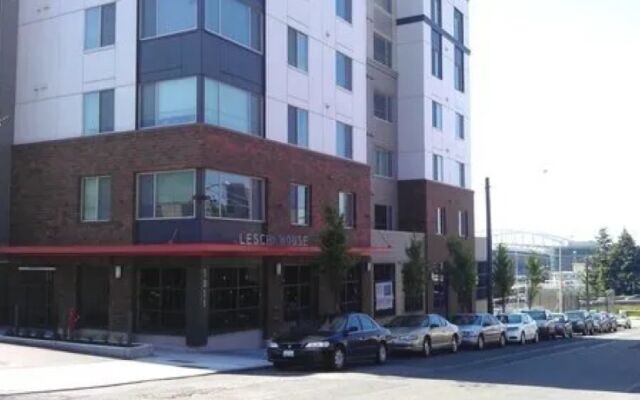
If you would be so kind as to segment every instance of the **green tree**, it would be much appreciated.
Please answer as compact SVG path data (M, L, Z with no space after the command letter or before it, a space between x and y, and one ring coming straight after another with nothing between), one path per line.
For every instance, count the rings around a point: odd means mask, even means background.
M423 299L428 275L428 265L424 256L424 249L425 245L423 240L420 240L414 237L409 245L405 250L408 260L404 265L402 272L403 278L403 290L405 294L405 308L407 308L407 303L417 305L419 299ZM413 309L413 307L408 308Z
M454 291L457 293L459 305L462 311L470 311L477 279L477 268L473 254L469 248L458 238L452 237L447 240L447 246L449 253L449 258L445 263L450 284Z
M326 207L324 211L324 218L325 226L320 234L320 248L321 252L316 261L319 266L321 271L327 278L329 289L333 297L335 313L341 313L341 295L342 287L348 272L354 266L355 261L348 253L347 235L345 229L343 219L335 209L331 207Z
M532 308L535 297L540 293L541 285L545 280L545 272L537 256L533 255L528 257L526 268L527 297L527 302L528 308Z
M638 273L638 249L632 236L631 236L625 228L611 250L610 261L607 277L608 288L613 289L616 294L623 294L627 295L634 294L637 287L639 278Z
M515 268L512 259L509 257L507 249L503 244L499 244L496 254L493 269L493 285L496 296L502 298L502 306L503 312L506 312L506 307L507 299L511 292L516 280Z
M588 283L590 288L590 293L597 297L604 295L609 286L610 273L611 257L613 246L613 242L606 228L601 228L596 238L596 247L593 255L591 259L591 266L590 266Z

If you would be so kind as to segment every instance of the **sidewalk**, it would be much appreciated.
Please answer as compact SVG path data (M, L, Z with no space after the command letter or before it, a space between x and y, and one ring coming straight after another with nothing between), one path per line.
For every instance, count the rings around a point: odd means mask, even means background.
M57 391L127 384L141 382L199 376L218 373L261 368L271 365L265 359L263 350L212 353L187 351L179 349L158 349L153 356L137 360L122 360L13 345L0 344L0 395L18 394Z

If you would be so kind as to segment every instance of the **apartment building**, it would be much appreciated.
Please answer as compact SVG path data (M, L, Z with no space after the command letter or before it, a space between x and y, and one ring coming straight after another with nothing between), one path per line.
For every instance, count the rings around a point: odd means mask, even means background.
M139 340L221 348L258 347L264 338L333 309L324 277L314 265L325 207L335 207L345 219L351 255L358 261L343 284L342 310L359 310L381 317L412 310L448 310L449 300L433 301L434 288L410 307L404 307L401 272L405 249L412 237L426 238L430 261L443 262L445 225L471 240L474 194L468 189L469 143L466 121L458 138L458 114L468 121L468 93L454 82L454 70L467 76L467 66L453 68L459 49L468 57L463 40L454 38L454 9L466 16L466 0L442 1L441 24L432 23L429 1L299 0L21 0L16 19L17 43L12 150L10 196L10 245L0 249L7 258L5 322L27 327L63 329L69 312L78 313L80 330L130 333ZM441 34L441 77L430 76L433 31ZM431 103L440 103L440 130L432 127Z

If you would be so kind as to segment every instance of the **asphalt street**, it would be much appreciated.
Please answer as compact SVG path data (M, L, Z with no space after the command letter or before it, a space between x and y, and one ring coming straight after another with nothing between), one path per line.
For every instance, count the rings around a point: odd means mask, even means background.
M488 349L482 352L469 350L454 354L437 354L428 359L409 355L395 356L382 366L364 364L352 366L345 372L337 373L303 369L280 371L266 369L230 374L216 374L207 376L85 390L10 397L9 398L62 400L73 399L212 399L332 399L336 398L357 399L463 399L467 400L500 399L582 399L640 399L640 329L587 338L577 337L572 340L557 340L521 346L511 345L504 349Z

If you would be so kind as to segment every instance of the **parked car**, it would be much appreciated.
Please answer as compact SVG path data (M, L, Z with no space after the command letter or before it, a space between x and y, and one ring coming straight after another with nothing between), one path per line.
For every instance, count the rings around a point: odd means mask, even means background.
M616 315L616 322L617 326L626 329L631 329L632 325L631 321L626 314L622 312Z
M572 324L572 331L575 333L581 333L583 336L592 335L595 333L595 328L593 319L590 313L586 311L580 310L576 310L572 311L568 311L566 314L568 318Z
M555 324L553 320L549 311L545 310L527 310L522 312L527 314L535 321L538 327L538 333L540 337L546 339L555 338Z
M506 328L497 318L490 314L484 313L478 313L474 314L461 314L454 317L451 322L458 326L462 340L462 345L472 346L481 351L486 347L484 346L494 344L504 348L507 342Z
M610 326L610 332L617 332L618 328L617 321L617 319L615 315L611 313L604 313L604 316L608 319Z
M590 312L590 317L591 315L594 325L594 331L597 333L604 333L605 331L605 326L604 322L599 314L600 313L595 312L591 311L593 312Z
M604 333L608 333L613 331L612 323L607 314L603 312L597 312L596 315L597 317L600 322L601 328L601 332Z
M565 338L573 338L573 323L569 320L568 316L562 313L552 313L552 317L555 324L555 335Z
M527 341L531 341L536 343L539 342L539 336L536 322L527 314L519 313L512 313L507 315L503 314L498 316L498 318L506 327L507 340L510 342L516 342L522 345L526 344Z
M392 319L385 327L390 331L391 335L388 344L390 351L417 351L422 353L426 357L430 356L434 350L441 350L445 349L454 353L457 352L460 342L460 335L458 327L437 314L431 314L414 315L399 316Z
M273 339L268 345L267 353L268 359L277 369L292 364L306 364L323 365L335 370L342 370L348 362L359 360L371 360L383 364L387 359L387 342L391 333L367 315L358 313L349 313L325 319L310 330L295 332Z

